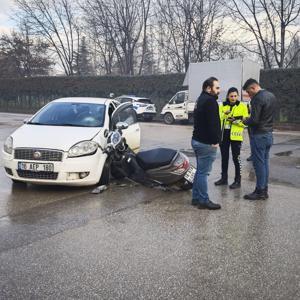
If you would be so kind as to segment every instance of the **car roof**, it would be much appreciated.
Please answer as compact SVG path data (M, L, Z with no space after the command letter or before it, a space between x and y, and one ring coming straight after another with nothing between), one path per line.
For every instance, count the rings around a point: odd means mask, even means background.
M53 102L70 102L87 103L100 104L104 104L106 105L112 101L111 99L103 98L85 97L67 97L65 98L61 98L53 100Z
M134 99L132 100L147 99L151 99L147 97L141 97L129 95L120 95L122 96L118 96L117 99L120 98L124 97Z

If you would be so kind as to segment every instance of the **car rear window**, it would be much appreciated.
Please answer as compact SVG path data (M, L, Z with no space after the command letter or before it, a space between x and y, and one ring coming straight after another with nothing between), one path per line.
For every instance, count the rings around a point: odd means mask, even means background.
M142 99L139 99L136 101L142 103L147 104L152 104L152 101L150 99L146 98L140 98Z

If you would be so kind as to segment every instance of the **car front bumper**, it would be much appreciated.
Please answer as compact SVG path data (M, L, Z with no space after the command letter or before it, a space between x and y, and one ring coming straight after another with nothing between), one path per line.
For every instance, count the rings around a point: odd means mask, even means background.
M96 153L93 155L72 158L68 158L66 151L63 155L62 161L35 161L31 160L15 159L14 156L2 151L3 164L6 171L6 175L10 178L14 180L36 184L53 185L83 186L94 185L99 181L106 158L106 154L104 154L98 149ZM18 162L27 162L40 164L43 163L50 163L54 165L54 172L42 172L24 171L18 170ZM79 173L89 173L85 178L79 179Z

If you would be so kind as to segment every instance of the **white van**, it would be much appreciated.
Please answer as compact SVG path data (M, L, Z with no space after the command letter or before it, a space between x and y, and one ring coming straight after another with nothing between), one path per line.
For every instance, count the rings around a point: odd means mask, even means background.
M176 120L186 121L192 119L195 102L193 101L189 101L188 92L188 90L183 90L178 92L171 98L171 99L163 108L161 112L161 115L163 119L166 124L171 124Z
M253 78L259 81L260 69L260 65L257 63L245 58L241 59L236 59L220 61L194 63L190 63L189 67L182 86L188 86L188 90L184 90L177 92L163 108L161 114L166 124L172 124L175 120L188 121L192 119L193 112L197 98L198 98L202 91L202 83L208 78L213 76L219 80L221 89L218 102L221 102L225 100L227 91L230 87L236 87L239 91L241 99L245 101L247 95L243 94L242 87L245 81L250 78Z

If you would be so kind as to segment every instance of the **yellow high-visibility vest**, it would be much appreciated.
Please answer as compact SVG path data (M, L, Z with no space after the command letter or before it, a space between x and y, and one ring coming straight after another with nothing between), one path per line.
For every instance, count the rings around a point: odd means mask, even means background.
M243 118L247 118L249 115L247 106L243 103L239 101L238 100L234 106L230 106L228 101L224 102L219 107L220 118L221 122L221 126L225 129L230 129L230 139L234 141L243 141L243 133L245 126L242 121ZM230 117L234 117L236 120L232 122L228 121L229 116ZM226 115L225 112L227 111L230 110L230 113Z

